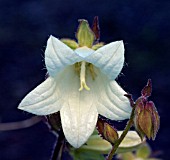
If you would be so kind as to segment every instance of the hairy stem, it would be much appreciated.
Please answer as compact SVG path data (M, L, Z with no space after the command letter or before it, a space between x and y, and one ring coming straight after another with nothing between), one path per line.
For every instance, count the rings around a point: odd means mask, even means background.
M135 110L136 106L134 104L133 107L130 118L123 132L120 137L115 143L112 148L107 158L105 159L108 160L112 160L112 159L118 148L120 144L123 140L133 124L134 114L135 116Z

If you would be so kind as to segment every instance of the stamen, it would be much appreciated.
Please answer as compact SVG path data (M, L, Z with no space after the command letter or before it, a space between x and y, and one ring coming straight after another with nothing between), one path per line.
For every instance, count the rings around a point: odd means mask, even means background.
M88 68L89 66L89 70L93 80L95 80L96 75L97 76L94 70L94 68L92 64L90 62Z
M86 70L86 63L87 62L83 61L81 63L80 78L80 87L79 91L82 91L84 87L86 90L90 90L90 88L86 85L85 76L86 72L85 74Z
M81 63L82 62L76 62L74 65L75 72L79 75L80 75Z

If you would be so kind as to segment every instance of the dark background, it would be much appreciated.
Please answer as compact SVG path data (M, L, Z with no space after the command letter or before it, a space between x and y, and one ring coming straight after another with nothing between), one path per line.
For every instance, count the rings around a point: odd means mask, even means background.
M48 38L51 34L59 38L67 37L73 39L78 25L78 19L87 19L91 25L93 17L97 15L99 16L101 32L101 41L108 43L117 40L124 40L126 51L126 64L118 81L125 90L133 94L134 98L140 97L140 91L146 83L148 78L151 78L153 82L153 93L151 98L155 103L161 118L161 128L154 142L150 142L154 151L162 151L161 157L168 160L170 155L169 141L170 129L169 122L170 114L169 99L170 81L169 66L170 50L169 46L170 40L170 33L168 30L170 27L170 1L166 0L89 0L85 1L75 0L70 1L62 0L29 0L25 1L15 0L0 0L0 122L9 122L25 120L33 115L17 110L17 106L24 96L36 86L44 80L46 72L43 59L46 42ZM55 140L55 136L49 132L47 126L42 122L29 128L13 131L8 131L0 132L0 160L48 160Z

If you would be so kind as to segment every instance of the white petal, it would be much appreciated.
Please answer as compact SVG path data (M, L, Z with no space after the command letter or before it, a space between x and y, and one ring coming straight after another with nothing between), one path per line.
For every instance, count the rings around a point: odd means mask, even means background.
M62 70L67 66L73 64L78 61L81 61L81 58L74 53L74 51L62 42L56 38L52 36L51 35L47 42L47 47L45 51L45 63L49 74L53 77L55 76Z
M100 48L92 54L86 58L86 62L87 61L93 64L97 67L101 69L101 71L105 74L112 80L114 80L118 75L122 69L124 61L124 48L123 41L117 41L108 44Z
M63 105L62 109L60 110L61 118L62 125L65 136L69 143L76 148L80 147L80 146L86 142L89 137L93 132L96 125L98 115L93 96L92 92L86 90L80 91L79 92L80 84L79 77L70 66L67 76L62 80L66 82L63 85L63 89L65 97L65 102Z
M53 113L54 113L60 110L61 106L58 101L60 97L57 95L56 88L56 83L54 78L49 77L48 79L47 79L27 95L26 96L21 102L18 107L19 109L38 115L47 115Z
M123 95L127 93L113 80L113 81L108 79L100 70L95 68L95 72L97 75L94 81L93 79L92 81L91 77L88 79L87 84L90 88L91 89L90 92L93 92L97 99L95 104L97 108L99 114L100 114L110 119L115 120L121 120L126 119L130 117L131 109L129 101L129 100Z
M94 50L91 49L85 46L83 47L77 48L75 51L76 54L83 58L84 58L92 54L93 52L94 54Z

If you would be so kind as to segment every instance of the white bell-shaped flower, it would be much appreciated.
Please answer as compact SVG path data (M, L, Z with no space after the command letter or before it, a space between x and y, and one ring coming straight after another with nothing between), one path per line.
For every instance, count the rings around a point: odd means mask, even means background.
M123 41L118 41L110 43L102 47L95 51L85 46L73 50L56 38L50 36L47 43L47 47L45 53L45 62L49 75L49 77L32 91L23 99L18 108L25 111L38 115L48 115L60 111L62 127L66 138L71 145L77 148L84 144L93 132L98 118L98 113L112 120L121 120L129 118L131 111L129 100L123 95L127 93L116 83L115 79L121 71L124 63L124 48ZM75 72L75 63L79 62L80 65L79 72Z

